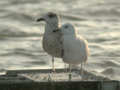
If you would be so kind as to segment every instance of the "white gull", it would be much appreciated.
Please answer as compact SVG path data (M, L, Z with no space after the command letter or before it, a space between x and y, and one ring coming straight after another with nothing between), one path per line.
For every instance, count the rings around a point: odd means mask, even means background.
M69 23L64 24L61 28L62 36L61 40L62 44L62 50L63 56L62 54L63 58L62 56L64 62L68 64L69 64L70 72L71 75L71 66L73 65L77 65L81 64L81 71L82 71L82 67L85 62L87 61L89 53L88 46L88 44L86 40L81 36L77 33L73 25ZM82 72L80 73L82 74Z

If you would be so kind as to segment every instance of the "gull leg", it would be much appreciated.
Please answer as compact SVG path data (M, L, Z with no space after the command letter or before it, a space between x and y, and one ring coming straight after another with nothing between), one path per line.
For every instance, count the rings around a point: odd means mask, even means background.
M52 75L48 74L48 82L51 82L52 80L51 76Z
M83 79L83 63L81 63L81 79Z
M48 77L48 81L52 81L53 73L55 72L54 63L54 57L52 55L52 69L51 76L49 73Z
M71 69L71 64L69 64L69 80L70 82L72 78Z
M52 71L55 72L54 61L54 57L52 55Z
M67 65L68 64L64 63L64 68L66 74L67 71Z

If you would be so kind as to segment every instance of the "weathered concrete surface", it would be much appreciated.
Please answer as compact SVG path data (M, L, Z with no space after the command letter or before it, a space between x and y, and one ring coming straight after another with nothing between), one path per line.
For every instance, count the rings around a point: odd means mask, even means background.
M80 74L78 70L74 69L73 68L72 75L72 79L70 82L68 78L68 73L63 69L57 69L55 73L50 73L53 71L49 69L43 69L41 70L11 70L7 71L5 75L1 75L0 78L0 90L120 90L120 85L119 81L115 81L111 80L108 78L101 76L94 75L93 73L90 73L86 71L83 73L88 75L87 79L85 76L84 80L81 80ZM93 76L92 77L92 78L89 77Z

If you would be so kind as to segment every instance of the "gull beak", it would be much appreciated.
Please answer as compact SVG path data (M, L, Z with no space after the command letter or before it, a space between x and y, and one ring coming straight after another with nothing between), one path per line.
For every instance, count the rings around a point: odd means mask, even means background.
M36 21L36 22L45 21L45 19L43 18L38 18Z

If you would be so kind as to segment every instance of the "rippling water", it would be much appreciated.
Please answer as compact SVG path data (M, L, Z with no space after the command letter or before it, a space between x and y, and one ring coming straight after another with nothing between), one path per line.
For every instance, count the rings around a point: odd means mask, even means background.
M35 20L38 17L40 17L40 15L49 11L53 11L59 14L61 18L61 24L68 22L69 22L73 23L76 27L80 35L84 36L88 41L89 43L90 51L91 55L86 66L86 69L93 71L97 73L103 74L114 79L120 79L120 26L120 1L118 0L90 0L92 1L86 0L59 0L61 1L55 0L0 0L0 69L1 71L5 69L16 69L43 68L50 68L51 66L51 57L48 55L43 51L41 42L43 33L44 33L44 24L42 23L36 23ZM64 65L61 59L56 59L55 65L57 68L61 67L65 66Z

